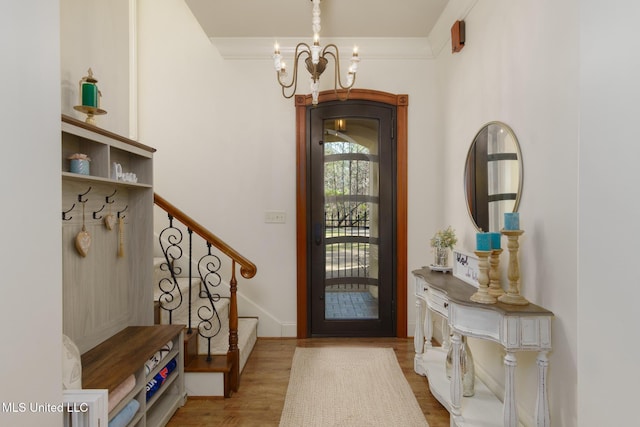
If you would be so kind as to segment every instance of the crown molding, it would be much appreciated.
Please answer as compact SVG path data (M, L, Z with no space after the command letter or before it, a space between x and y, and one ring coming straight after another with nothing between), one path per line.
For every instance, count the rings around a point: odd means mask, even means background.
M378 37L365 37L363 38L320 38L321 45L325 46L331 43L335 44L343 54L350 56L353 47L357 46L361 58L372 59L428 59L433 56L427 37L400 38ZM312 43L312 39L303 37L297 38L290 37L286 38L246 37L217 37L209 39L224 59L236 60L257 59L272 59L275 43L277 42L285 61L293 56L296 45L301 42Z
M427 37L378 37L320 38L322 46L332 43L338 46L339 50L348 56L351 52L354 46L357 46L362 59L396 60L403 59L435 59L450 43L451 35L450 30L455 20L464 20L479 0L450 0L430 33ZM302 36L281 38L277 39L268 37L211 37L210 41L218 51L222 58L232 60L271 60L276 41L285 60L293 56L296 45L301 42L312 43L311 38Z

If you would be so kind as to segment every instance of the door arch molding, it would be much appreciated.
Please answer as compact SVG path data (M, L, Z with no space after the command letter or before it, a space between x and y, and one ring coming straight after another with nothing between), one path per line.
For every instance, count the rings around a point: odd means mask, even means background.
M397 159L396 216L396 245L396 281L397 285L396 302L396 337L407 337L407 309L408 299L407 274L407 127L408 94L397 95L386 92L364 89L352 89L348 95L350 100L365 100L396 106L396 155ZM309 132L307 125L307 109L312 103L311 95L295 95L296 119L296 225L297 271L296 275L297 285L297 338L305 338L309 336L310 314L308 308L309 295L307 286L309 275L307 260L308 252L307 229L307 201L308 191L307 140ZM319 103L344 99L345 92L332 90L319 93Z

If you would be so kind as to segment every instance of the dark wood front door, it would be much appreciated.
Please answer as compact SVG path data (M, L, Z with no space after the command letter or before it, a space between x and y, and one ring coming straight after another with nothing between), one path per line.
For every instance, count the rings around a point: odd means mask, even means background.
M309 164L308 224L309 306L312 336L395 336L396 278L395 252L396 240L395 196L396 182L396 147L394 135L395 107L375 102L355 100L324 103L308 109L309 131Z

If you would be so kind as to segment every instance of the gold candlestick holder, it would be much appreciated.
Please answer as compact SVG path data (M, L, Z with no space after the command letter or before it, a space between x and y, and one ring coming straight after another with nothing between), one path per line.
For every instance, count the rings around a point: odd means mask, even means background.
M489 276L488 272L489 268L489 258L491 254L491 251L476 251L474 252L478 257L478 266L479 272L478 279L479 287L477 292L470 297L471 301L472 301L484 304L495 304L497 301L496 297L490 294L488 290L489 288Z
M98 89L97 84L98 80L93 75L92 69L88 68L88 75L82 78L79 82L78 90L79 104L73 107L74 109L87 115L85 122L88 124L95 125L95 116L107 114L105 110L101 109L101 93ZM88 89L87 96L85 100L83 91L86 87Z
M488 291L491 296L498 297L503 296L504 292L501 283L500 271L499 266L500 256L504 249L495 249L491 251L490 260L490 269L489 274L490 282Z
M107 114L106 110L89 106L79 105L72 107L77 111L79 111L87 115L85 122L88 124L95 125L96 123L94 116Z
M520 295L520 276L518 256L519 245L518 241L519 237L524 233L524 230L502 230L501 233L507 236L508 240L509 261L507 274L509 282L509 285L506 293L498 298L499 301L507 304L516 305L528 305L530 302Z

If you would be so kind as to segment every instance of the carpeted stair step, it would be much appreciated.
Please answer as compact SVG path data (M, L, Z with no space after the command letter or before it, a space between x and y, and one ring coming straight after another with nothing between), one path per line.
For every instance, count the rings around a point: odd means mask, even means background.
M222 396L229 397L231 393L229 385L230 375L230 367L227 363L228 337L228 329L212 340L212 356L210 361L207 360L205 343L203 352L202 344L203 338L198 336L199 348L199 353L196 357L192 357L190 363L185 363L185 382L188 394L192 396ZM238 343L240 363L240 372L242 372L257 340L257 332L258 318L238 318ZM214 342L216 347L213 347Z
M238 347L240 351L240 371L242 371L257 339L257 332L258 318L238 318ZM218 355L226 355L229 345L229 333L227 328L211 340L211 354ZM198 353L201 355L207 355L207 340L200 336L198 344Z

